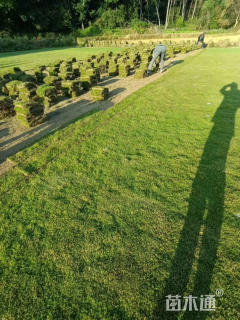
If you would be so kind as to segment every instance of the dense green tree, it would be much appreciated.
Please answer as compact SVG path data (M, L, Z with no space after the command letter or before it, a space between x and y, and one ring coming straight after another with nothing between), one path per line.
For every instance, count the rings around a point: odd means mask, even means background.
M192 21L196 22L200 28L208 27L209 28L223 28L236 27L240 19L240 0L50 0L0 0L0 32L6 31L12 34L47 32L69 32L81 28L83 29L95 23L102 28L112 29L129 25L136 25L141 23L150 22L158 26L165 24L166 28L169 26L176 26L181 27L187 22Z

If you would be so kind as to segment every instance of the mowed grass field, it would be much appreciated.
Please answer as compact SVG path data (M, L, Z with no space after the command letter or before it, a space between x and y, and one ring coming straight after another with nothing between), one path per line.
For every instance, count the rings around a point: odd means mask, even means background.
M68 58L75 57L78 59L76 60L86 59L88 55L92 55L97 54L108 51L111 51L115 53L120 52L125 49L120 47L100 48L88 48L82 47L84 48L73 48L49 49L35 50L23 51L7 53L0 53L0 72L11 67L20 67L23 71L28 70L38 65L47 65L57 60L64 60Z
M72 319L87 320L198 319L231 320L239 319L240 303L240 245L239 241L240 213L239 194L240 190L240 75L239 71L240 49L209 49L187 59L156 81L148 85L105 112L97 111L87 115L12 157L18 165L5 176L0 177L1 201L0 206L0 311L1 319L48 320ZM166 295L180 295L183 309L186 296L194 295L198 311L166 311ZM216 297L216 311L199 311L201 295L215 295L217 289L223 289L222 297Z

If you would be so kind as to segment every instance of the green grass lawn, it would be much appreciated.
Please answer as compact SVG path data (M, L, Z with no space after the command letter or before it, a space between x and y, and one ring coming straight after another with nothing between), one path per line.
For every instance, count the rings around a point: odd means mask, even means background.
M101 53L102 52L111 51L115 53L120 52L125 49L120 47L102 48L89 48L65 48L34 50L16 52L6 53L0 53L0 71L12 67L19 67L23 70L27 70L32 68L38 65L46 65L50 63L60 59L64 60L70 57L75 57L79 60L81 59L85 59L88 55Z
M239 49L208 49L174 67L163 77L140 90L106 112L93 112L78 120L12 157L18 166L0 179L1 197L0 214L0 313L2 319L27 320L58 320L77 319L81 320L206 319L228 320L239 319L240 302L240 249L239 236L240 218L236 218L240 210L239 196L240 188L240 98ZM166 312L166 295L194 296L199 310L201 295L214 295L217 289L223 289L223 297L216 297L216 311ZM182 297L182 309L185 301Z

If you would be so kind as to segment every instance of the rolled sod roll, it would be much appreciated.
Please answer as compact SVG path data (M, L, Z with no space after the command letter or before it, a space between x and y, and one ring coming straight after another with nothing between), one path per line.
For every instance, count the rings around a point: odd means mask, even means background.
M10 74L10 79L13 80L17 80L21 81L23 76L26 75L24 72L20 71L13 74Z
M73 68L72 70L72 66L65 66L67 67L60 66L59 70L61 74L62 73L72 72Z
M66 73L58 73L58 77L63 80L73 80L75 77L73 72L68 72Z
M109 76L115 76L119 74L119 70L118 65L114 63L111 61L110 60L108 68L108 72Z
M44 99L43 103L45 108L47 109L51 107L55 104L57 103L57 96L55 97L50 98L52 99L46 98Z
M146 77L147 77L147 70L146 68L144 69L140 69L136 70L134 77L136 79L142 79Z
M75 98L81 95L81 90L80 89L77 89L70 91L70 96L73 98Z
M36 90L36 89L29 90L26 88L22 89L19 93L19 99L22 101L37 101L41 98L37 95Z
M94 101L103 101L108 99L109 95L109 89L106 87L99 87L97 86L93 88L92 87L91 94Z
M31 90L33 89L37 89L37 85L35 83L31 82L20 82L17 86L19 91L21 91L23 89Z
M36 90L37 94L41 97L49 97L53 96L57 94L56 88L53 86L49 86L46 84L41 86Z
M3 92L3 94L8 95L9 95L9 92L6 86L7 83L11 81L7 80L1 80L0 78L0 96Z
M130 65L126 64L122 63L124 64L119 64L119 77L125 77L129 76L130 72Z
M11 76L22 71L19 67L12 67L10 68L9 68L6 70L0 72L0 76L2 79L6 79L7 81L7 79L11 80Z
M60 66L64 61L62 60L57 60L49 64L49 67L52 67L57 68L55 67L59 68Z
M18 97L19 93L18 84L19 86L22 82L18 80L13 80L15 81L11 81L6 84L6 86L9 92L9 97L13 99L16 99Z
M93 68L91 69L87 69L86 72L86 76L88 76L92 75L96 76L98 82L99 81L101 80L100 71L100 69L98 68Z
M45 66L43 67L38 66L33 69L35 76L37 80L37 82L41 82L40 83L43 81L44 77L43 73L42 73L44 69L45 71Z
M60 68L63 67L72 67L72 62L68 61L69 62L65 61L61 63Z
M101 75L102 74L106 73L106 64L102 64L100 61L99 67Z
M86 75L85 77L81 77L81 81L82 87L84 90L90 90L91 86L91 81L90 76L87 77Z
M62 79L58 77L54 76L48 76L44 78L44 82L48 85L51 86L55 86L57 90L60 90L61 88Z
M77 61L75 57L70 57L66 59L65 62L68 63L72 63Z
M11 117L15 116L16 113L15 113L13 101L12 99L6 96L0 96L0 119L8 118Z
M27 102L19 101L14 103L15 109L17 115L23 115L27 117L31 117L35 116L35 117L39 116L43 116L44 112L44 107L42 104L35 102Z
M80 81L78 80L66 80L62 81L62 87L64 88L68 88L72 89L79 88L80 86Z
M92 87L97 85L97 79L95 75L91 75L89 76L81 77L81 83L84 90L88 90Z
M181 53L186 54L187 52L187 48L185 47L181 47Z
M64 94L64 95L73 97L73 98L78 96L80 95L80 91L81 83L79 80L75 80L71 81L69 80L67 80L62 82L62 91Z
M46 118L45 115L37 117L33 116L34 117L27 117L24 115L19 114L17 115L16 116L17 120L23 124L24 126L29 127L33 127L44 122Z
M56 71L44 70L43 73L44 77L49 76L58 76L58 72Z
M39 87L36 92L37 92L37 95L43 99L43 103L46 108L48 108L55 104L57 101L57 89L53 86L43 85Z
M143 63L142 61L139 67L139 70L143 70L148 68L149 64L149 62L147 62L143 61Z

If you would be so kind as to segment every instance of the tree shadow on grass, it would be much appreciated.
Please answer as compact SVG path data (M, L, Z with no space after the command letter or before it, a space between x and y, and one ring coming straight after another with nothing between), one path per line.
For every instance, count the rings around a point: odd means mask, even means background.
M166 296L171 295L173 296L180 295L182 300L186 293L194 261L196 258L196 252L199 251L196 275L194 279L194 286L193 290L190 294L198 298L202 295L214 295L217 288L211 289L211 282L214 268L217 258L217 251L220 235L224 209L224 201L226 181L225 167L231 140L234 135L235 115L240 105L240 92L236 83L232 83L223 87L220 91L225 97L215 114L212 120L214 124L204 148L201 160L193 183L189 201L189 207L176 252L172 264L169 277L166 282L165 291L159 302L155 317L157 319L178 319L181 314L176 311L166 311ZM192 319L206 319L208 312L199 311L199 299L196 299L198 311L186 311L181 319L187 320Z

